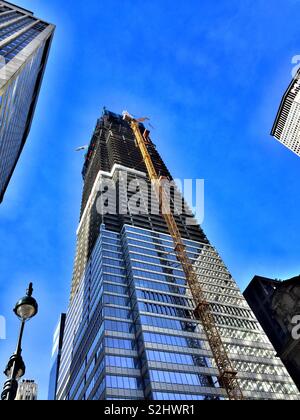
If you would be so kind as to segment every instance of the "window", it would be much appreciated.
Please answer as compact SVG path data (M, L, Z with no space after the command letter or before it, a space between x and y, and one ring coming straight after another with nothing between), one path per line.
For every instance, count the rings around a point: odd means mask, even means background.
M142 388L142 384L140 379L138 378L122 376L115 376L107 375L106 377L106 381L107 387L111 388L124 389L135 389L137 390Z

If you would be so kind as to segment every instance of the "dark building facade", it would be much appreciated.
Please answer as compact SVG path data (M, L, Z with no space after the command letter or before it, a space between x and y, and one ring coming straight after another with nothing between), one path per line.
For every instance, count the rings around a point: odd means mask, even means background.
M244 296L270 340L277 352L278 357L280 357L292 378L300 390L300 338L293 337L292 331L296 327L294 317L300 315L300 276L295 277L285 281L275 280L259 276L255 276L245 291Z
M47 61L49 51L54 31L54 26L35 17L32 12L8 2L0 1L0 202L2 201L6 190L24 146L29 133L39 93Z
M174 244L162 215L152 210L151 185L143 159L130 126L120 115L105 110L97 123L87 154L83 170L84 183L79 226L77 230L77 245L69 306L66 319L56 396L58 400L112 400L135 399L158 400L221 399L228 397L225 390L217 380L218 372L206 335L200 321L194 316L195 304L185 276L176 256ZM210 243L186 205L179 211L184 201L174 186L171 190L171 207L189 256L213 311L216 323L227 352L238 375L239 384L246 399L298 399L299 395L296 388L267 338L217 251ZM159 175L173 179L149 136L146 145ZM105 213L101 210L116 197L116 210ZM144 131L142 123L139 128Z
M65 326L66 314L61 314L60 318L54 333L53 338L53 342L51 362L51 368L49 382L48 396L48 400L55 400L56 398L57 384L59 372L60 365L63 340L64 330Z

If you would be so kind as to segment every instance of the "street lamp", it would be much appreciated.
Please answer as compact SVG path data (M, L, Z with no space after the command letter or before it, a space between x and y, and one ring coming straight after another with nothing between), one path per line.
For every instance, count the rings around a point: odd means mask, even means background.
M25 373L25 365L21 356L22 352L22 340L24 331L25 323L36 315L38 311L38 305L36 301L32 296L33 290L32 283L30 283L25 296L18 301L14 309L14 312L20 320L21 324L19 336L16 351L11 357L5 369L4 373L7 377L9 379L5 382L1 396L1 400L15 400L18 388L18 381Z

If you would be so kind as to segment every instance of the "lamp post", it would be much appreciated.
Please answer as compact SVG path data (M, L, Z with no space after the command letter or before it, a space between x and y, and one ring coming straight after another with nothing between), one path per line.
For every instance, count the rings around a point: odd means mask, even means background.
M21 324L17 346L15 353L11 356L4 372L8 379L5 383L3 389L1 396L1 400L15 400L18 388L18 381L25 373L25 365L22 358L22 340L24 331L25 323L36 315L38 311L38 305L36 301L32 296L33 290L32 283L30 283L25 296L18 301L14 309L14 312L21 322Z

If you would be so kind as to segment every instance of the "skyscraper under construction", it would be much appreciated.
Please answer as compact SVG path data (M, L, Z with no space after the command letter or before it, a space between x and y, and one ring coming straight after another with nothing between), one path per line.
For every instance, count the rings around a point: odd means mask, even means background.
M122 116L105 110L98 121L87 152L82 174L84 181L80 220L77 232L77 246L69 307L66 319L56 397L60 400L95 400L130 399L165 400L240 399L299 399L298 391L261 328L219 255L191 214L175 187L170 188L171 218L164 217L161 203L153 197L153 177L151 171L162 179L173 180L142 122L136 120L132 125L127 113ZM196 274L199 290L192 282L192 270ZM195 289L203 296L200 301ZM183 263L185 253L189 262ZM139 137L144 140L141 147Z

